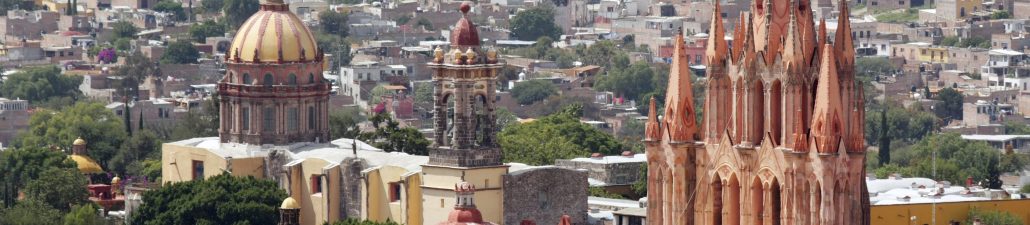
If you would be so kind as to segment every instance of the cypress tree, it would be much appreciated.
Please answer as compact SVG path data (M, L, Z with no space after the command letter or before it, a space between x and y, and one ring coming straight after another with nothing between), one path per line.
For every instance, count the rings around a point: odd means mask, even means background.
M889 127L887 120L887 110L886 106L881 112L880 136L879 145L879 165L884 166L890 162L890 139L888 135Z

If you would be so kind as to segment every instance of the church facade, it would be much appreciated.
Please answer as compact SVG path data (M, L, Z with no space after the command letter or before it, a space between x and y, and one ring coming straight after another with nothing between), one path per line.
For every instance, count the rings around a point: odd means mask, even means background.
M827 35L825 20L817 28L809 1L755 0L750 7L750 13L742 13L733 33L733 47L727 42L719 5L715 5L706 52L707 62L705 99L702 105L704 117L698 117L694 109L692 83L682 35L677 36L663 116L658 118L656 103L652 98L644 140L648 159L648 180L647 225L677 225L690 224L721 225L758 224L767 225L790 224L832 225L841 224L869 224L869 204L865 181L864 110L862 88L854 83L854 50L846 2L839 3L840 17L833 37Z

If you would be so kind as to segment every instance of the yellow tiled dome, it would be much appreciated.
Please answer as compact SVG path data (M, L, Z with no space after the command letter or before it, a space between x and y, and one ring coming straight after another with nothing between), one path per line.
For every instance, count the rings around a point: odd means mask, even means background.
M86 141L80 137L75 140L74 139L73 145L77 146L82 145L86 145Z
M86 156L78 155L70 155L69 158L76 162L78 168L81 173L88 174L94 174L103 173L103 169L92 159Z
M234 61L238 58L241 62L253 62L257 59L261 62L294 62L315 60L318 51L315 39L309 30L296 15L289 11L287 5L281 3L281 0L271 0L262 4L260 10L253 15L239 27L229 49L228 59Z
M287 197L282 203L280 208L283 209L299 209L300 207L299 203L293 198L291 197Z

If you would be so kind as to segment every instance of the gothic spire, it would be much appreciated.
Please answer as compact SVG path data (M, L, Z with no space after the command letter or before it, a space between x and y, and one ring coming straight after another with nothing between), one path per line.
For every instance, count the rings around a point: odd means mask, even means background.
M709 66L715 66L719 67L723 66L726 59L727 45L725 39L725 31L722 23L720 0L714 0L714 6L709 33L709 37L707 45L706 55L708 58L708 62Z
M852 35L849 18L849 12L846 1L841 0L839 4L839 16L835 36L834 47L837 58L837 64L843 68L849 68L854 62L854 54L855 52L853 44Z
M842 131L841 113L842 113L841 97L838 74L835 65L835 58L831 44L823 44L819 74L811 125L812 129L811 133L812 137L816 139L817 149L820 153L829 153L836 152Z
M661 140L661 131L657 116L656 100L654 96L650 97L650 103L648 113L648 117L647 121L645 125L645 141L656 141Z
M797 18L795 13L791 11L787 33L785 39L784 47L779 50L782 52L782 61L789 71L801 71L800 68L803 64L804 58L804 54L797 24Z
M795 124L794 123L793 144L792 148L794 152L808 152L808 146L809 144L808 139L808 135L803 119L803 113L801 107L795 110L794 120Z
M693 141L697 132L693 100L693 94L691 80L691 73L689 69L689 59L687 59L685 41L681 31L676 37L674 47L675 49L670 70L669 81L666 96L666 105L663 122L669 133L670 141L678 142L689 141Z

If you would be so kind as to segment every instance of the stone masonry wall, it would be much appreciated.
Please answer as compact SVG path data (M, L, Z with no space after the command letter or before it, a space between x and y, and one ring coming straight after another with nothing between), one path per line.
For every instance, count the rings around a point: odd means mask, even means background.
M572 224L586 224L587 210L587 192L588 185L586 172L555 167L542 167L517 171L504 175L504 220L502 224L519 224L524 220L530 220L538 224L557 224L563 215L570 215Z

